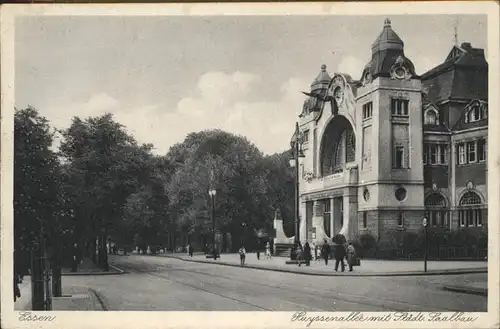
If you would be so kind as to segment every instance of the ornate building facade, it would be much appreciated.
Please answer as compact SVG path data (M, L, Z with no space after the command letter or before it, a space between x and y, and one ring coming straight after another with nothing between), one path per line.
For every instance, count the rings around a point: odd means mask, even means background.
M300 221L300 240L319 243L340 233L352 240L365 233L371 234L381 241L387 239L392 230L421 230L424 215L429 219L429 226L450 229L474 227L487 228L487 145L488 123L488 66L483 49L475 49L469 42L454 46L444 62L422 75L417 75L413 63L404 53L404 43L392 28L390 20L386 18L382 31L372 46L372 58L361 73L361 80L355 80L348 75L340 73L329 74L324 64L312 85L299 117L302 145L305 156L299 169ZM294 238L285 237L279 219L275 221L276 235L275 244L290 244Z

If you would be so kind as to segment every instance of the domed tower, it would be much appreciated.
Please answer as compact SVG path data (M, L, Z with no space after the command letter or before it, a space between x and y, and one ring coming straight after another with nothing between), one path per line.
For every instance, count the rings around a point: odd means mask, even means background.
M362 138L357 156L361 159L358 194L359 200L359 229L383 234L395 230L415 229L421 225L424 195L422 154L423 150L421 82L413 64L404 54L404 42L392 28L390 19L386 19L381 32L372 45L372 58L363 71L356 99L357 122L362 122L357 128L357 134ZM386 237L380 236L381 241Z

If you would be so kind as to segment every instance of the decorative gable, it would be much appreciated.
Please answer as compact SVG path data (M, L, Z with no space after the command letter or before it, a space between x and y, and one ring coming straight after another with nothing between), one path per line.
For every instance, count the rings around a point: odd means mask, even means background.
M459 47L458 46L454 46L448 55L445 61L445 62L447 61L454 60L460 57L465 51Z
M433 104L428 104L423 107L424 121L424 125L434 126L438 126L440 124L440 120L439 109Z
M484 101L477 100L473 100L465 107L463 113L463 117L464 123L471 123L486 119L487 119L488 111L487 103Z

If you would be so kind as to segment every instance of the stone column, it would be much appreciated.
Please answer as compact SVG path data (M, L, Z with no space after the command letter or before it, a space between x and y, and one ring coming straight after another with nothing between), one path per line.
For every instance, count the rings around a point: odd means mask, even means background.
M343 201L343 226L340 232L342 234L346 237L347 240L354 239L357 233L357 197L355 188L346 188L344 192Z
M335 206L334 202L334 198L330 198L330 224L329 222L330 228L330 238L334 238L333 237L335 234L334 215L334 206Z

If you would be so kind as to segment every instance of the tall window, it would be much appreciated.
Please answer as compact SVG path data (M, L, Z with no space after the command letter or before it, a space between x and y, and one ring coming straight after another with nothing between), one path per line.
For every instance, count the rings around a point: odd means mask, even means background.
M362 214L363 218L363 228L367 228L367 213L365 210Z
M458 151L457 153L459 157L458 162L459 164L463 164L466 163L466 158L465 147L465 143L464 145L463 143L458 145Z
M449 213L446 207L446 200L441 194L437 193L433 193L426 197L424 203L426 211L426 216L429 220L429 225L432 227L438 227L449 228Z
M398 99L394 98L392 99L391 100L391 114L394 116L408 116L408 113L409 101L404 99Z
M468 161L469 163L473 163L476 162L476 142L468 142L467 145Z
M426 143L424 146L424 164L435 165L445 165L448 163L447 158L448 150L447 145L443 144L439 144Z
M362 113L363 119L367 119L372 117L373 107L373 103L371 102L367 102L369 103L364 104L362 109Z
M487 150L486 141L485 139L481 139L476 143L478 143L477 152L478 161L481 162L486 161L486 156Z
M481 207L482 203L481 199L478 194L472 191L469 191L464 194L460 200L459 223L461 227L480 227L483 225L482 220L482 212Z
M402 146L396 146L394 149L394 155L393 168L397 169L401 169L405 168L404 159L404 147Z
M340 221L342 227L344 223L344 218L343 214L344 216L343 209L343 198L341 197L338 199L340 200L339 204L340 212Z
M457 145L457 160L458 164L476 163L486 161L487 155L487 151L486 140L483 138L477 140L459 143Z
M404 213L402 212L398 212L398 216L397 223L398 226L403 227L404 225Z

